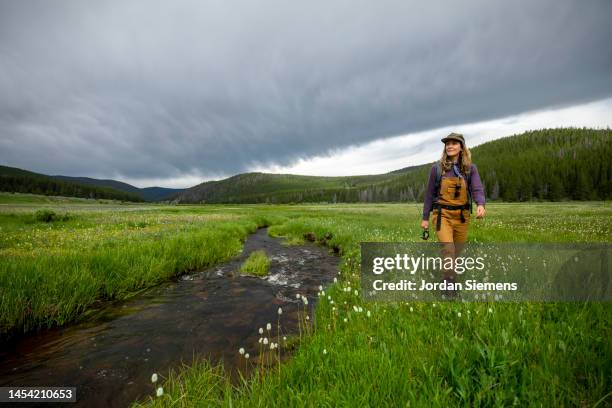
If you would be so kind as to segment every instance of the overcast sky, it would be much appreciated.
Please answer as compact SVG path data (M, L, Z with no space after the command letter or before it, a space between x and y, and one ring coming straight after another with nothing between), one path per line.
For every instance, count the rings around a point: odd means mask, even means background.
M612 126L612 23L612 1L568 1L564 0L415 2L411 1L181 1L124 0L96 1L0 0L0 163L48 174L114 178L142 186L186 187L207 180L255 170L327 175L381 172L434 160L440 156L440 138L450 130L462 130L472 145L527 129L561 126Z

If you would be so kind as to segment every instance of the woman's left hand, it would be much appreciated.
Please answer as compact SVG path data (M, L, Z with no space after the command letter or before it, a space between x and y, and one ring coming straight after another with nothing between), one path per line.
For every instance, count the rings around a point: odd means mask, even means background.
M485 207L482 205L478 205L477 207L476 218L478 219L483 219L486 213Z

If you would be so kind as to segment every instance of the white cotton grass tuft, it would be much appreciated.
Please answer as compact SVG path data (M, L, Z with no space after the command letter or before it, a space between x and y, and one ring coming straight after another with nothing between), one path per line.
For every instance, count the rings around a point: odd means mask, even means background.
M158 380L158 375L155 373L153 373L151 377L151 381L152 383L156 383Z
M366 314L368 316L366 317L371 317L371 312L368 310Z
M246 358L244 359L249 359L250 357L249 353L245 353L244 357Z
M460 317L462 316L461 312L457 312L457 317L461 318Z
M264 331L263 328L259 328L259 334L263 334Z
M245 350L242 346L239 350L239 354L243 355L245 354Z
M263 344L266 345L269 343L268 339L266 336L263 340Z
M281 307L279 307L278 310L278 314L279 316L282 315L282 311L283 312Z
M308 305L308 301L307 297L303 296L305 297L302 297L302 298L304 305Z
M271 331L272 325L271 327L271 323L267 323L266 328L267 331Z
M297 293L296 295L296 299L300 299L301 298L301 294Z
M324 347L323 352L324 355L327 354L327 351Z
M156 391L156 396L159 397L163 396L164 393L163 388L164 387L158 387Z

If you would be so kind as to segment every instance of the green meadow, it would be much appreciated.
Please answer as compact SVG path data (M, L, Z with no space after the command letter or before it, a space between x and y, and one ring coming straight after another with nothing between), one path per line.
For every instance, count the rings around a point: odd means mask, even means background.
M607 303L401 303L389 304L365 302L359 294L360 241L420 241L420 204L240 205L171 206L55 199L21 195L0 196L0 325L2 337L87 319L87 311L105 301L126 298L180 274L220 263L238 254L247 235L263 225L270 226L269 233L299 244L307 233L329 246L339 248L342 259L336 282L324 290L316 304L315 316L303 321L301 335L281 342L278 349L267 353L269 367L260 359L244 360L251 374L238 383L230 381L221 368L202 360L176 373L160 373L163 396L157 397L152 383L150 404L162 406L510 406L608 406L612 401L611 305ZM472 220L469 240L481 242L612 242L612 208L608 202L563 202L559 203L490 203L485 220ZM245 349L253 355L263 346L244 344ZM56 214L48 222L39 214L42 209ZM292 356L281 364L276 363L279 354Z

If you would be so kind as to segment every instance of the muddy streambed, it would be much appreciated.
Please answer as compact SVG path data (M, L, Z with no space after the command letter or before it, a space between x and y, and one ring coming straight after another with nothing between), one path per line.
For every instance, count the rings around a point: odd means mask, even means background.
M0 351L0 386L77 386L77 406L98 407L128 406L132 402L154 394L154 388L150 381L152 373L166 374L168 370L193 361L194 357L207 357L214 362L222 360L230 372L239 365L244 366L244 358L237 353L241 346L255 358L259 338L258 329L271 321L275 334L278 306L282 307L281 325L284 332L297 332L297 292L314 300L319 286L328 284L337 273L339 258L328 253L328 249L311 244L284 247L282 240L269 237L266 229L260 229L246 239L242 254L228 262L152 288L128 301L112 305L101 310L86 322L25 337L13 344L4 345ZM239 267L252 251L263 248L271 259L270 274L265 278L240 276Z

